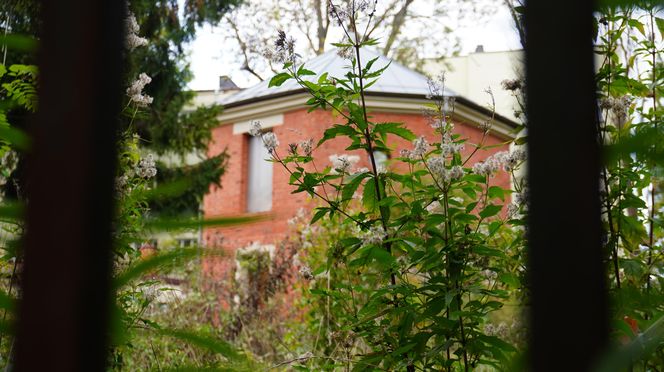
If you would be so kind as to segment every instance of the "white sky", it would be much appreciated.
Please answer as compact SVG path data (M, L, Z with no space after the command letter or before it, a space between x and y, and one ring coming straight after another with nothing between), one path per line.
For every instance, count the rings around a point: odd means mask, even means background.
M248 87L259 81L245 71L241 71L241 64L236 62L234 56L229 52L229 48L224 48L224 41L220 31L210 26L206 26L198 30L196 39L188 46L191 68L194 74L194 79L190 82L189 87L194 90L215 89L218 85L218 77L222 75L228 75L241 87ZM468 27L459 28L454 31L461 38L462 56L474 51L477 45L482 44L485 51L499 51L521 49L517 33L514 28L508 9L500 2L498 9L486 22Z

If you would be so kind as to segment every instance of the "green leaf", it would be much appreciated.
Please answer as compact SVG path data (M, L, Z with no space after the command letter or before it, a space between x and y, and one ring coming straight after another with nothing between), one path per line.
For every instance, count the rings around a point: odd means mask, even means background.
M297 75L301 76L305 76L316 75L316 73L310 70L304 68L304 65L303 65L298 69L297 74Z
M363 206L369 210L373 211L376 206L376 199L375 178L370 178L365 184L363 192L363 196L362 200Z
M664 38L664 19L657 17L655 17L655 20L657 27L659 30L661 37Z
M641 34L645 36L645 30L644 26L641 22L636 19L630 19L628 20L628 24L630 27L634 27L637 28L641 33Z
M368 62L363 70L363 74L365 74L370 70L373 65L379 58L380 57L375 57Z
M389 133L393 134L410 141L415 140L416 136L412 131L404 127L403 128L403 123L398 123L390 122L388 123L380 123L375 125L374 130L375 133L379 133L383 135Z
M488 218L494 216L500 212L503 206L499 205L495 205L491 204L489 205L488 205L479 213L480 217L484 218Z
M346 201L351 199L358 188L361 184L362 180L366 178L371 176L371 173L365 172L351 176L348 183L343 186L342 191L342 200Z
M278 86L277 87L282 85L282 84L286 81L293 77L288 73L279 73L272 78L269 83L268 87Z
M316 222L320 219L324 217L329 211L329 209L327 208L322 208L320 207L315 209L317 210L316 212L312 218L310 222L310 224L314 224Z
M490 186L488 190L488 197L491 199L498 198L502 200L503 202L505 199L505 194L504 190L500 187L496 186Z
M4 126L0 126L0 140L3 140L16 147L17 149L25 151L29 149L30 145L30 138L22 131L18 129L10 127Z
M334 126L325 130L323 137L318 143L317 146L319 146L325 142L338 136L345 136L353 138L357 133L352 126L335 124Z
M499 275L499 277L500 281L506 284L510 287L514 289L516 289L520 287L520 282L518 278L518 277L513 274L509 273L503 273Z

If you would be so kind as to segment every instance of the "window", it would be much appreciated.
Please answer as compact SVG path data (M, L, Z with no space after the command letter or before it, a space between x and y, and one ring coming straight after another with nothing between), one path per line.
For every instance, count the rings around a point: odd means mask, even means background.
M249 136L248 157L248 178L247 201L247 212L262 212L271 210L272 206L272 188L273 164L265 159L270 159L270 155L264 146L260 137Z
M178 246L182 248L189 247L196 245L197 241L196 239L188 238L180 238L182 239L177 239L178 245Z

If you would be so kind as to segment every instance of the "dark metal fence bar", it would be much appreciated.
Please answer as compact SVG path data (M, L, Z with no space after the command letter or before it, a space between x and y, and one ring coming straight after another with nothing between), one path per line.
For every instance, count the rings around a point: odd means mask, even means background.
M532 299L529 362L531 371L587 371L597 359L607 342L607 302L601 246L599 187L600 152L594 120L596 112L592 38L593 2L570 0L546 1L531 0L526 4L526 76L529 153L528 176L531 201L528 230L529 244L529 276Z
M109 291L113 181L116 164L116 122L120 104L121 81L122 21L124 1L63 0L42 2L43 26L40 49L40 106L30 129L33 145L28 160L27 194L28 198L23 295L19 316L16 362L17 369L27 371L92 371L104 369L107 356L108 322L111 295Z

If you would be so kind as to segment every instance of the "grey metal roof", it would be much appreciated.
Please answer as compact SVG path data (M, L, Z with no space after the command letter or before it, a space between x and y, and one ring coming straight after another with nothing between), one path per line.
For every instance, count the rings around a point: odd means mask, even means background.
M417 95L424 96L429 93L427 77L396 62L392 61L391 65L385 71L376 83L367 89L368 92L392 95ZM268 99L272 96L282 96L292 92L301 91L301 87L294 79L287 81L279 87L268 88L269 80L264 81L230 96L224 97L219 103L226 105L238 106L245 102ZM337 49L332 49L304 63L305 68L319 74L327 72L329 76L342 78L350 65L350 61L338 56ZM374 71L387 65L391 60L371 48L362 48L362 63L364 67L369 60L379 57L372 67ZM457 96L456 92L446 89L445 96ZM314 81L319 76L305 76L307 80Z

